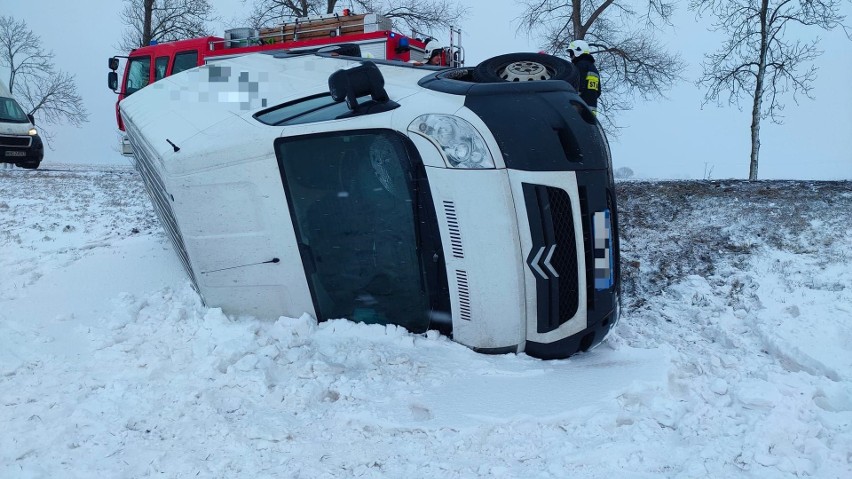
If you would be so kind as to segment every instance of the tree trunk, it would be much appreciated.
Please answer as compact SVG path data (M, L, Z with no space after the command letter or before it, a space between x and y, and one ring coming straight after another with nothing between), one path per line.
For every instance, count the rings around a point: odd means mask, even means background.
M582 0L572 0L572 16L573 38L569 38L568 41L579 39L583 39L586 33L582 29L582 22L580 17L581 11L580 7L581 7ZM567 48L567 41L565 45Z
M751 148L749 174L749 180L756 180L758 177L758 168L760 141L759 136L761 115L762 99L764 92L764 84L766 68L766 61L768 45L768 35L767 16L769 0L762 0L760 10L760 30L761 40L758 64L758 70L756 75L753 101L751 131Z
M751 133L751 148L749 174L749 180L756 180L758 177L758 166L760 142L759 136L760 124L759 111L761 102L760 97L755 97L755 100L752 114Z
M143 22L142 43L143 44L139 46L145 46L150 44L153 39L152 36L152 13L154 5L154 0L144 0L144 18Z

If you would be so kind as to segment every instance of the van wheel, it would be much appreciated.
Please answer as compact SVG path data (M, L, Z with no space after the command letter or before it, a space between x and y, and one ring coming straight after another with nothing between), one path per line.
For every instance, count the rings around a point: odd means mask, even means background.
M33 162L31 163L16 163L15 166L26 169L36 169L40 166L40 162Z
M573 64L561 58L546 54L532 53L512 53L498 56L485 60L476 66L472 73L475 81L482 83L535 81L546 80L561 80L573 83L577 77L576 69Z

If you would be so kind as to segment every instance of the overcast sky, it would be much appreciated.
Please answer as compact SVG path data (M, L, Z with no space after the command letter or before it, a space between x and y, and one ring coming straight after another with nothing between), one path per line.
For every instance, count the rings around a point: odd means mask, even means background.
M690 66L686 74L688 80L666 94L668 98L650 102L637 101L634 108L617 119L623 132L610 139L615 168L628 167L640 178L680 179L721 178L748 178L750 112L746 101L744 112L732 107L701 106L703 91L692 84L699 73L702 53L712 50L721 41L720 36L706 31L682 5L673 30L664 34L661 47L680 51ZM120 0L89 0L85 2L70 2L62 0L38 0L23 2L0 0L0 14L22 19L41 37L45 46L54 51L56 67L76 75L78 89L90 114L90 121L81 128L52 126L55 136L52 151L46 151L45 163L130 163L118 153L114 105L116 97L107 87L107 57L124 53L115 49L123 27L118 15L122 4ZM852 44L841 30L826 32L811 29L807 34L819 36L824 54L816 63L819 71L813 92L815 100L801 98L798 105L790 98L786 98L785 120L783 126L764 121L761 132L760 179L852 179L852 64ZM467 0L471 15L461 23L468 67L494 55L518 51L538 51L536 41L516 32L521 8L512 0ZM242 5L239 0L211 0L226 21L239 16ZM846 2L843 12L852 17L852 7ZM8 79L8 72L2 71L3 82Z

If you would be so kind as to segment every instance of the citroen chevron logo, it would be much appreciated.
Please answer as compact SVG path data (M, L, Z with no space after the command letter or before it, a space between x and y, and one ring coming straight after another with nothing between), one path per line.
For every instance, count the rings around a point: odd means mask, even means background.
M541 278L545 280L553 278L559 278L558 274L551 264L551 260L557 245L553 244L554 245L544 246L540 247L535 254L528 258L528 264L534 273Z

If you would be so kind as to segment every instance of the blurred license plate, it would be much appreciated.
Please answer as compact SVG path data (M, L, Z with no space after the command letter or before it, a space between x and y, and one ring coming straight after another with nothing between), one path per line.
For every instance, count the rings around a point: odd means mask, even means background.
M5 155L6 156L22 157L26 155L26 152L22 151L7 151L6 150Z

